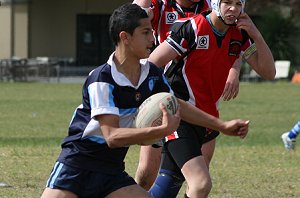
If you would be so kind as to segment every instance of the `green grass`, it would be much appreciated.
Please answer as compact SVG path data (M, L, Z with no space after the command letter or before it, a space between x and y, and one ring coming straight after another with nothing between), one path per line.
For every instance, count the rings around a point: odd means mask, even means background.
M210 168L213 181L213 187L210 197L217 198L263 198L267 197L278 198L289 198L300 197L300 172L299 165L300 151L288 152L284 150L280 137L283 132L289 130L300 119L300 85L283 82L274 83L241 83L239 97L233 101L220 103L221 118L226 120L236 118L250 119L250 131L248 137L243 140L233 137L219 136L216 151ZM81 84L53 84L23 83L0 83L0 182L11 184L11 188L0 188L0 198L34 198L40 196L55 160L60 150L60 142L67 133L67 128L74 110L81 101ZM127 171L133 176L138 162L139 146L132 146L126 159ZM183 188L178 197L182 198Z

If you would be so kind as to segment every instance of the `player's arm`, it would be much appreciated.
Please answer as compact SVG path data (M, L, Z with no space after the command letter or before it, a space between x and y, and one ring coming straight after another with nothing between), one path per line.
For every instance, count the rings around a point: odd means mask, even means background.
M145 8L149 8L151 6L151 2L153 1L150 0L135 0L132 2L140 6Z
M179 125L180 120L179 111L174 115L168 113L162 104L160 107L163 113L162 125L154 127L140 128L120 128L119 123L119 116L111 114L106 114L95 116L95 119L98 120L104 137L107 143L110 148L116 148L136 144L140 144L147 141L155 139L159 139L171 133L176 130Z
M250 18L246 13L242 13L239 18L237 23L237 27L246 31L250 37L251 38L252 38L255 44L248 48L243 55L243 57L250 66L263 78L267 80L274 80L276 72L275 67L273 56L270 50L263 37L255 25Z
M174 49L165 41L161 44L150 54L149 61L153 63L157 66L159 67L163 67L172 60L174 60L177 56L178 55Z
M153 17L153 12L150 7L152 2L151 0L135 0L132 2L138 5L146 11L150 19L151 21Z
M235 98L238 94L239 90L239 77L241 65L241 57L239 57L234 63L229 71L229 72L225 85L222 96L224 101L228 101Z
M247 133L248 133L249 121L246 121L238 119L229 121L224 121L209 114L184 101L180 99L178 99L181 108L180 115L182 119L188 122L193 124L202 126L219 131L226 135L234 136L238 136L242 138L246 137Z
M153 63L159 67L163 67L172 60L174 60L177 56L181 56L185 53L190 49L191 49L194 44L195 40L195 33L191 30L193 30L191 22L188 20L184 21L177 21L172 25L170 34L165 41L161 44L150 54L149 61ZM181 43L186 43L184 44Z

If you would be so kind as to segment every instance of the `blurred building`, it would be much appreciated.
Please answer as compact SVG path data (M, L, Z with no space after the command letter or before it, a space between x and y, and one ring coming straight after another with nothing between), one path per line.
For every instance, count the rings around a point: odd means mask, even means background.
M76 65L98 65L106 60L113 49L108 34L108 19L113 10L120 5L126 2L132 2L128 0L31 0L0 0L2 5L0 7L0 59L15 57L25 58L38 57L51 57L68 58L76 60ZM262 12L272 3L281 3L284 1L278 0L269 1L251 0L247 0L247 10L251 14L258 14ZM300 12L300 0L288 0L283 4L286 14L292 14L299 18Z
M0 59L15 57L25 58L36 57L49 57L72 58L77 61L77 64L84 65L97 65L107 60L107 56L111 53L112 49L111 43L108 34L108 18L114 9L123 3L131 1L121 0L25 0L0 0L2 5L0 7Z

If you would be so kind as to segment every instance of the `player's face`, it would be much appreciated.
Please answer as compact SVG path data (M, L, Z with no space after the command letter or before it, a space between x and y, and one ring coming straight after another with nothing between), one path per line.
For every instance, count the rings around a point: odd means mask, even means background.
M240 14L242 10L242 3L239 1L241 0L222 0L220 5L220 9L222 17L226 24L232 24L236 23L236 21Z
M139 26L134 30L131 41L131 49L132 51L139 59L148 58L151 52L151 49L153 45L154 41L153 31L152 28L151 23L149 18L145 18L140 20L140 26Z

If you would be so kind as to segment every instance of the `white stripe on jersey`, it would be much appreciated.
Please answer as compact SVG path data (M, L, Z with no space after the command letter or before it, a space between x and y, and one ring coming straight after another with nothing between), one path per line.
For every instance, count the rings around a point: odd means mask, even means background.
M194 19L189 20L191 21L191 23L193 30L195 34L195 41L194 41L197 45L197 38L198 38L197 34L198 30L197 32L197 26Z
M184 48L175 41L169 36L167 39L169 42L167 42L170 47L174 49L177 53L177 54L181 56L188 50ZM182 40L183 42L183 39Z
M90 84L88 88L91 110L91 118L93 118L97 115L104 114L112 114L119 115L119 111L118 108L116 108L114 103L113 100L114 99L112 93L113 89L113 85L103 82L95 82L91 84Z
M187 85L188 93L189 91L189 98L188 102L194 106L196 106L195 97L193 91L189 82L189 79L188 79L185 71L186 67L185 68L186 64L187 58L186 56L184 59L183 69L182 70L183 78L184 78Z

